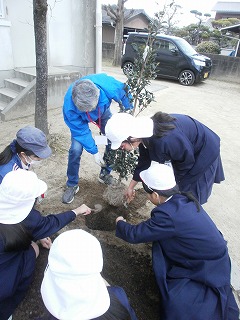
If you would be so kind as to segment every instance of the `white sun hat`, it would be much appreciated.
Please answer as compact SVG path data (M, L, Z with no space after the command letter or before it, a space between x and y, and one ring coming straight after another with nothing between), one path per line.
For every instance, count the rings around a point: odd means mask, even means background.
M36 198L41 195L45 193L47 189L47 185L44 181L40 180L34 172L21 169L15 171L11 171L5 175L0 186L0 223L5 224L15 224L20 222L24 220L29 214L34 204Z
M116 113L109 119L107 123L105 128L105 132L107 137L111 142L111 149L118 149L123 141L127 139L130 136L134 138L145 138L153 136L153 120L148 117L135 117L129 114L125 113Z
M145 184L152 189L162 191L172 189L176 184L175 178L173 170L170 166L153 161L152 160L150 167L146 170L140 172L140 177Z
M103 261L101 245L97 239L89 233L83 230L75 229L60 234L53 243L50 249L48 260L48 266L45 272L41 287L41 292L44 304L50 313L58 319L65 320L75 319L82 320L92 319L102 315L107 311L110 305L110 299L105 282L100 273L102 271Z

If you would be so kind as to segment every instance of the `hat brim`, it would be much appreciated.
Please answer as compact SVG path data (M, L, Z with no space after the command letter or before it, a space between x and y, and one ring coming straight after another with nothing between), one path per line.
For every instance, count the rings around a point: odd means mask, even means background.
M139 174L140 177L143 182L147 185L148 185L147 176L147 172L146 174L147 170L143 170L145 171L141 171Z
M50 313L58 319L91 319L103 315L108 309L110 305L110 299L106 285L101 275L100 274L86 275L73 275L67 274L65 275L52 272L49 267L45 272L41 287L41 293L44 304Z
M140 118L135 117L132 125L130 135L135 138L144 138L151 137L153 134L153 121L151 118L147 117L138 117Z
M112 142L111 145L111 149L115 150L119 149L119 148L121 145L122 141L118 141L116 142Z
M151 165L148 169L141 171L139 175L142 181L149 187L155 190L162 191L169 190L175 187L176 183L173 169L168 166L167 165L158 163L154 161L152 161ZM164 167L164 172L163 170Z
M34 154L38 157L44 159L45 159L51 156L52 152L51 148L48 146L47 145L44 149L38 150L36 151L35 149Z
M1 184L0 187L0 223L5 224L14 224L22 222L29 214L35 202L35 199L42 194L46 192L47 188L47 184L43 181L39 179L38 180L38 189L36 193L35 197L22 201L11 196L12 195L8 195L2 190L1 189Z

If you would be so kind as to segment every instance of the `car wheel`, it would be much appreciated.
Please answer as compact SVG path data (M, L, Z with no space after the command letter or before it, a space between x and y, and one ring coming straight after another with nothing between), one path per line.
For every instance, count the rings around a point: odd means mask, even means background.
M134 64L131 62L125 62L123 65L123 72L126 76L131 75L133 74L134 68Z
M179 78L178 79L180 84L185 86L189 86L193 85L195 81L195 77L194 73L190 70L184 70L179 74Z

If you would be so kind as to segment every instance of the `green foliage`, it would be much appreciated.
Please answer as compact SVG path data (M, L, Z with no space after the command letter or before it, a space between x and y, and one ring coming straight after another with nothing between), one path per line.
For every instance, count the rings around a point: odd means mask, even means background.
M182 29L188 34L184 37L190 44L196 44L200 42L204 39L205 40L210 38L211 34L209 27L202 25L195 24L191 24L187 26Z
M131 114L138 116L137 115L148 107L154 99L154 95L147 88L150 84L152 79L154 79L157 77L156 70L158 63L155 62L156 52L156 47L155 49L154 44L156 37L156 32L152 31L152 26L150 26L146 43L138 44L137 43L133 44L134 49L137 53L137 57L134 62L134 69L132 73L127 75L126 85L129 89L129 93L131 94L133 98L132 100L134 107Z
M203 33L202 31L201 38L204 40L208 40L210 38L210 34L208 32L204 31Z
M224 47L225 42L220 31L216 29L214 29L213 31L212 29L210 41L211 40L215 42L219 44L218 45L221 47Z
M225 19L213 20L212 22L212 26L217 29L223 28L224 27L233 26L231 25L239 24L240 23L240 19L234 18L227 18Z
M156 51L154 44L157 32L155 30L153 25L149 25L148 36L146 43L138 44L132 44L137 53L137 57L134 63L134 69L132 73L127 75L127 80L125 84L128 93L132 95L132 102L134 107L131 111L132 116L136 116L148 107L154 99L154 95L147 88L150 84L152 79L156 79L156 70L157 64L155 61ZM119 183L124 177L127 181L129 175L133 173L137 164L138 158L138 151L129 152L124 150L119 149L117 150L111 150L104 156L104 160L109 164L115 172L119 174ZM120 111L123 112L125 111L120 105Z
M197 44L196 50L197 52L202 53L206 53L219 54L221 53L221 49L219 45L212 41L205 41L201 42L198 46Z
M119 174L119 181L124 178L127 180L129 175L134 173L135 168L137 163L138 157L138 153L136 150L132 152L127 151L119 149L115 150L110 150L106 155L105 153L104 159L106 162L111 164L110 166L113 170L114 171Z
M229 37L237 38L239 36L228 30L224 31L224 30L220 31L220 29L228 26L232 26L236 24L240 24L240 19L234 18L229 18L227 19L223 19L215 20L211 21L212 25L215 29L211 30L206 26L195 24L189 24L188 26L181 28L176 28L172 30L172 34L183 38L191 44L195 44L199 41L202 42L202 40L209 40L217 43L221 47L235 47L237 40L232 39Z

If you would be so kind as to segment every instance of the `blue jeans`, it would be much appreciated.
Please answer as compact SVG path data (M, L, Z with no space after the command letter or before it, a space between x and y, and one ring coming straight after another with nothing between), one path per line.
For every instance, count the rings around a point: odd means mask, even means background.
M71 146L69 150L68 160L67 175L68 179L66 184L70 187L78 185L79 179L80 162L82 153L83 151L83 147L81 143L76 140L72 137L71 138ZM101 119L101 128L100 128L102 133L105 134L105 128L107 121L111 118L112 114L110 110L110 108L109 108L102 114ZM101 173L108 174L110 173L112 169L108 166L101 168ZM111 146L110 141L106 147L105 152L109 152L107 151L110 150ZM99 120L95 121L98 122Z

